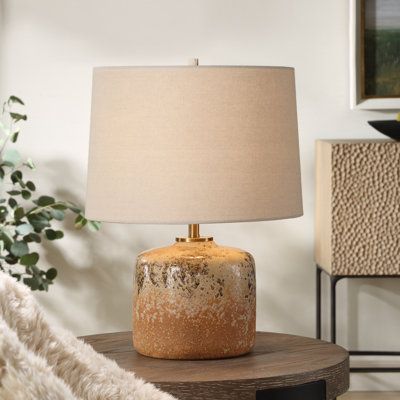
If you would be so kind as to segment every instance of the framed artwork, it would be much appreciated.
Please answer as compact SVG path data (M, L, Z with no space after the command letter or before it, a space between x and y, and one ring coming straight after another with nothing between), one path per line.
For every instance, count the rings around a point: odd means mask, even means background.
M350 21L351 38L350 43L350 63L351 107L355 109L385 109L400 110L400 0L351 0Z

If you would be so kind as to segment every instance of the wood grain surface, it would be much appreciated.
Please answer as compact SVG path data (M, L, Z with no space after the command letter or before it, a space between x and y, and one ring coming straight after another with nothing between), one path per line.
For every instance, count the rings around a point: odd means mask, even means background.
M233 400L254 400L256 391L263 389L296 385L323 379L327 385L327 400L333 399L347 391L349 384L349 361L347 351L337 345L309 338L275 333L257 333L256 344L252 352L244 356L228 359L195 361L163 360L146 357L139 354L132 347L131 331L87 336L83 337L95 350L116 361L120 367L132 372L182 400L228 399Z

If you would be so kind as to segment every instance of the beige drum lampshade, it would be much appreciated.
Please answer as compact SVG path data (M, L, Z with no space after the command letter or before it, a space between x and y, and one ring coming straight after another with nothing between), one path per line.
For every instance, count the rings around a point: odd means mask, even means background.
M294 71L285 67L249 67L191 66L187 67L103 67L94 69L89 163L86 210L86 217L95 220L129 223L164 223L177 224L252 221L290 218L302 215L302 207Z

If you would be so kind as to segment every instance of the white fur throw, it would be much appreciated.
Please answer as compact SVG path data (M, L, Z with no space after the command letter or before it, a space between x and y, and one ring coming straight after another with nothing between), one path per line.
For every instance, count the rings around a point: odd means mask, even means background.
M0 400L171 400L175 398L162 392L134 375L119 368L116 363L95 352L93 348L66 331L50 327L45 319L29 289L0 271Z

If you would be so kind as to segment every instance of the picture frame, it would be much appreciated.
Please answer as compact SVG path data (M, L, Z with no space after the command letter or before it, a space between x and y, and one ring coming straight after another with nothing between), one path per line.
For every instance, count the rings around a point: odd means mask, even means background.
M400 94L379 95L379 90L375 93L366 93L366 87L372 87L366 84L365 57L367 43L365 41L365 14L366 2L375 0L350 0L350 91L350 103L351 109L380 110L400 110Z

